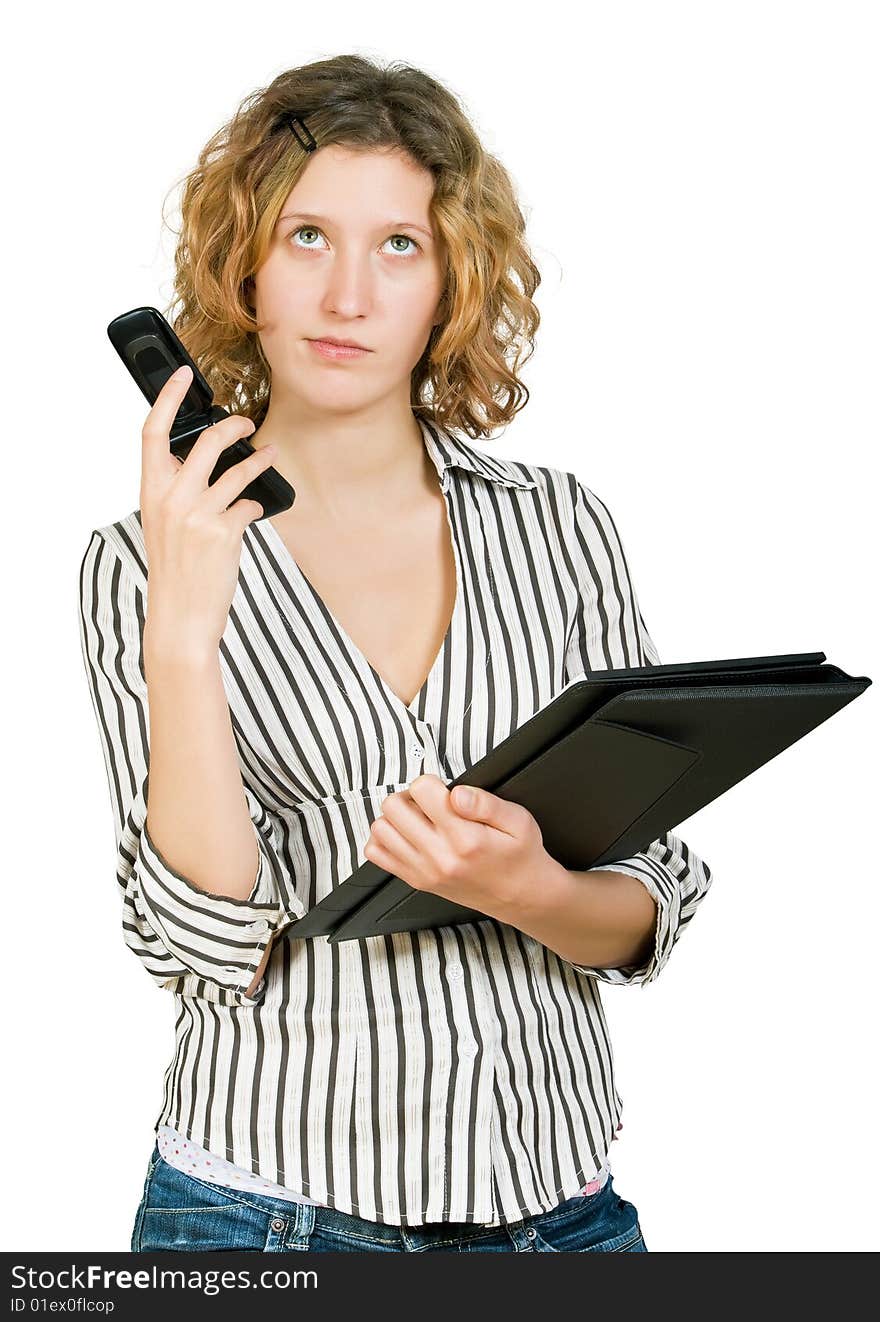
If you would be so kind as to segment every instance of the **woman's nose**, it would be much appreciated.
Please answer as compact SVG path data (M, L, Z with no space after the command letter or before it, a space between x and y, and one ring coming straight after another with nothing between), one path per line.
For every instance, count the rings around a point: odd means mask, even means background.
M358 315L368 310L373 296L373 275L368 257L353 255L335 257L327 272L324 300L326 306L348 316Z

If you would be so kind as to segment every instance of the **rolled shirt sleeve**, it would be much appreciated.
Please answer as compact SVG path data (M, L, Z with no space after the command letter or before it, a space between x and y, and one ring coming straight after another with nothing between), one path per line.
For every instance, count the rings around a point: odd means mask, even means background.
M142 649L145 602L143 589L111 544L96 529L80 565L80 618L81 644L89 688L98 724L114 812L117 876L123 903L123 938L159 987L223 1004L257 1005L265 992L265 980L261 980L251 998L246 995L269 941L306 912L290 886L285 885L278 823L247 786L243 786L260 858L252 888L245 900L206 892L175 870L159 852L146 829L149 719Z
M661 664L658 652L644 622L622 544L612 517L602 501L571 474L574 501L569 550L579 592L578 607L566 649L566 681L597 671ZM638 878L652 895L657 907L653 952L642 965L617 968L596 968L567 961L578 972L611 983L639 983L644 987L656 979L668 961L673 948L711 885L712 874L708 865L680 838L668 831L639 853L587 871L615 871Z

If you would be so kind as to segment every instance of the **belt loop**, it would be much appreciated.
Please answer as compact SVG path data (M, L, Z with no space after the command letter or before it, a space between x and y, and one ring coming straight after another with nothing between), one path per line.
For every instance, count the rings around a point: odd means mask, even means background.
M316 1209L315 1204L295 1203L296 1211L293 1224L292 1239L303 1247L308 1248L309 1241L314 1229Z

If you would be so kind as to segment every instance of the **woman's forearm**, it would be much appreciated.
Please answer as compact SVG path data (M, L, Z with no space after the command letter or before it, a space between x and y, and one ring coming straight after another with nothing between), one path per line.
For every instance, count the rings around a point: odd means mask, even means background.
M547 871L530 893L529 898L494 915L525 932L568 961L590 967L607 968L642 964L652 953L658 905L636 877L609 871L570 871L548 856Z
M170 867L203 891L244 900L253 889L259 864L259 853L244 791L217 648L195 650L176 645L174 639L151 629L147 621L144 633L144 664L148 693L149 721L149 759L147 829L151 840Z

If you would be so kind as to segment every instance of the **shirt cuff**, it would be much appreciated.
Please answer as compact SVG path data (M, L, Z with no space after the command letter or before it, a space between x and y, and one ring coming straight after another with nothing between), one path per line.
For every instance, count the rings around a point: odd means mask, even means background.
M656 979L668 961L681 920L681 894L676 877L655 860L643 854L627 859L585 870L607 872L611 871L634 877L641 881L657 904L657 917L655 926L653 951L647 962L640 965L629 965L617 968L601 968L585 965L571 964L577 971L602 981L621 985L640 984L645 987Z
M274 869L274 857L255 826L254 830L259 850L259 861L253 887L245 900L203 891L171 867L157 848L145 824L140 835L137 868L139 899L145 916L169 951L197 979L205 979L230 993L238 1004L255 1005L260 1001L265 981L260 982L252 998L245 995L271 939L305 914L304 904L293 894L282 900Z

